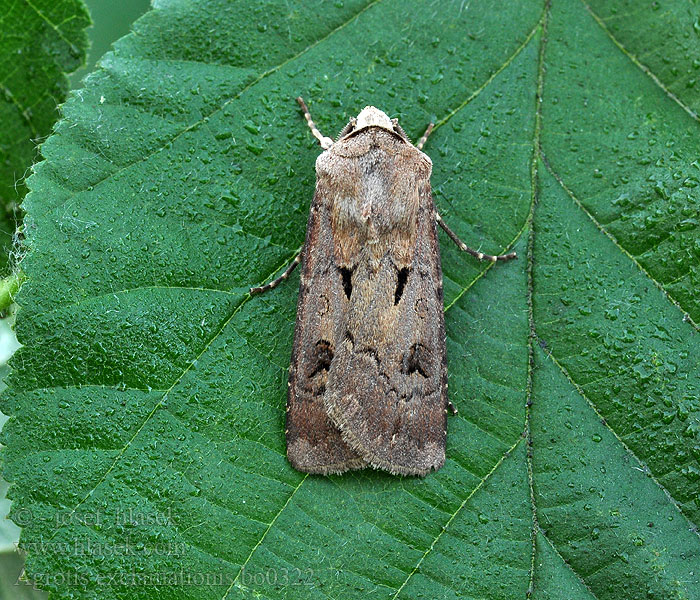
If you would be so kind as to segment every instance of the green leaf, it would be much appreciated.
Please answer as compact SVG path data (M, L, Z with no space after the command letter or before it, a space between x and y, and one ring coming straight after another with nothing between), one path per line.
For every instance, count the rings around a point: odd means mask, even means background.
M5 477L11 482L12 518L22 522L29 574L59 598L519 598L700 599L700 438L698 306L698 87L689 84L699 63L695 13L686 2L645 3L563 1L502 3L350 1L312 5L302 2L235 3L158 2L68 101L55 133L46 143L26 200L29 248L16 328L21 343L1 408L13 417L3 430ZM291 469L284 457L284 405L298 278L262 296L249 297L248 287L269 280L293 258L302 244L318 149L292 99L304 95L322 132L332 136L367 103L380 106L417 138L431 119L438 123L426 149L434 161L433 192L445 220L468 242L490 253L514 247L521 260L494 267L475 263L442 237L450 395L460 414L450 419L446 466L423 480L370 471L330 477L307 476Z
M23 180L37 156L36 146L49 134L58 117L57 106L65 100L69 86L66 75L84 63L88 43L85 29L91 23L83 0L6 0L0 3L0 27L3 32L0 43L0 163L0 265L5 272L15 230L15 211L26 191Z

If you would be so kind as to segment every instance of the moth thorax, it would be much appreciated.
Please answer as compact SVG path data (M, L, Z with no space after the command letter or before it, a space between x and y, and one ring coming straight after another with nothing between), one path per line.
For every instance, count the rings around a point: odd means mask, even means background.
M390 118L382 111L372 106L367 106L358 114L356 121L356 130L374 126L383 128L389 131L393 131L393 124Z

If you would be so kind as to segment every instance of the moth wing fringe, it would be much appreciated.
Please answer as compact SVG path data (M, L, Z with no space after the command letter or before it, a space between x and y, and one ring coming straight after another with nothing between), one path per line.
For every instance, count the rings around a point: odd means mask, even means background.
M381 458L367 449L358 436L356 436L352 430L347 427L347 422L343 413L336 405L332 405L324 401L327 413L330 419L340 431L342 439L350 448L356 452L366 461L367 465L375 469L384 470L389 472L394 475L415 476L425 477L433 471L436 471L444 465L445 459L444 450L442 453L441 459L425 468L409 467L394 463Z

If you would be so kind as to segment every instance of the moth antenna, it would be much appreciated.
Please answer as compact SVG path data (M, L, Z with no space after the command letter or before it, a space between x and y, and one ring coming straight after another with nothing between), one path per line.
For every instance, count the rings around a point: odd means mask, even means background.
M430 122L425 132L418 142L416 146L421 151L434 127L434 123Z
M323 135L319 130L312 119L308 108L304 101L301 97L297 97L297 101L302 109L304 116L313 136L318 140L322 148L325 150L329 149L334 143L332 139Z

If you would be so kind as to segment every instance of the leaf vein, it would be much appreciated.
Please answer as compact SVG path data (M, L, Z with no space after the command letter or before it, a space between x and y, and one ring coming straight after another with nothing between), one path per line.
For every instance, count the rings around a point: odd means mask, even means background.
M288 64L291 63L347 26L363 13L383 0L373 0L352 16L346 21L339 25L324 36L316 40L295 54L259 75L242 89L234 96L224 102L196 121L188 125L147 154L124 165L118 169L107 174L92 184L92 189L137 164L144 162L170 146L183 135L198 128L212 117L237 100L245 93L269 76L275 73ZM64 199L64 204L73 199L80 192L76 192Z
M418 570L425 559L433 550L436 544L447 530L456 517L464 507L469 500L479 491L484 484L518 445L524 439L521 437L508 449L494 465L490 471L486 474L464 499L457 509L453 512L430 545L425 551L411 572L407 576L392 598L392 600L396 600L408 582Z
M681 505L671 494L668 490L646 464L635 453L624 441L620 435L612 428L610 424L600 412L594 403L586 394L583 389L572 377L566 369L551 352L545 350L545 353L554 363L560 370L564 376L591 408L600 420L601 424L612 434L630 456L636 460L643 472L647 474L651 479L665 495L669 501L678 511L686 521L688 525L688 529L693 532L696 536L700 537L700 531L690 517L686 514Z
M296 493L307 479L309 475L307 472L299 482L298 485L294 488L283 505L273 518L254 547L251 550L248 556L242 565L234 579L222 598L222 600L226 600L230 592L235 585L244 569L257 549L262 543L280 515L289 504Z
M591 16L619 50L637 67L643 72L671 99L689 115L696 122L700 123L700 117L696 113L671 91L666 86L658 77L620 42L607 27L603 19L595 13L585 0L581 0L584 6Z
M547 169L575 204L592 222L599 231L603 234L627 257L632 261L635 265L662 293L669 302L683 314L684 320L690 323L696 331L700 331L700 327L693 320L689 314L676 299L672 293L666 290L662 284L656 279L652 275L648 270L644 268L634 255L633 255L623 246L617 240L596 218L583 204L565 183L559 174L554 171L542 149L540 149L540 155Z
M563 563L574 575L579 581L581 585L585 587L589 592L593 598L598 598L579 573L575 571L568 561L562 556L554 544L552 540L548 537L544 531L540 529L539 532L552 549L556 555L560 558Z
M75 46L71 41L66 38L60 28L46 17L30 0L24 0L27 5L48 25L55 31L59 38L71 47Z

